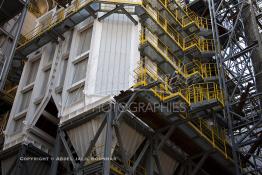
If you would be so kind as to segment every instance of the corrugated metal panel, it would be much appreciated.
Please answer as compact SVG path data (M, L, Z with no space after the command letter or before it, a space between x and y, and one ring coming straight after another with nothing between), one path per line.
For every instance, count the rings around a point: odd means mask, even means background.
M71 129L68 131L67 132L71 142L74 147L74 148L76 151L78 156L82 158L84 157L85 153L86 152L91 140L92 140L97 130L93 128L98 128L100 125L102 121L102 119L101 121L102 116L99 116L94 119L90 121L78 126L78 127ZM99 125L97 126L92 126L94 125Z
M16 160L17 157L16 156L12 156L2 161L1 162L2 174L5 175L6 175L10 168L13 168L11 167Z
M33 175L44 175L49 174L50 168L50 166L48 162L46 161L22 161L23 167L20 169L19 174L23 175L28 174L28 172ZM2 161L1 160L2 173L3 175L7 175L7 171L8 172L10 168L13 168L10 175L15 175L15 168L10 166L14 165L13 164L17 159L18 158L17 155L14 155ZM33 155L26 155L26 157L36 157ZM27 170L25 169L28 168Z
M30 172L30 174L39 175L45 175L49 174L50 168L50 164L49 166L48 162L44 161L27 161L26 164L27 162L27 167L31 167L30 168L28 172ZM23 174L28 174L27 171L25 171L25 169Z
M73 146L76 151L78 156L82 158L83 158L90 144L90 142L94 137L100 126L104 118L103 115L101 115L96 117L90 121L78 126L78 127L68 130L67 133ZM104 154L104 148L106 133L106 126L103 130L96 143L96 156L102 158ZM112 153L117 142L116 141L115 136L113 136L112 145Z
M98 66L97 71L95 89L96 94L102 95L117 94L120 90L124 90L129 88L129 77L133 71L131 67L132 59L138 59L136 58L131 58L131 55L137 55L131 53L138 52L138 44L131 50L131 45L139 42L134 42L133 37L135 37L139 34L137 32L133 32L138 26L134 25L125 15L119 14L115 14L110 16L102 21L102 31L98 61Z
M173 175L175 170L177 167L177 162L172 158L168 155L162 151L160 151L159 154L160 163L162 168L163 174L166 175Z
M120 131L121 137L123 144L123 146L127 154L127 158L130 159L134 154L143 141L144 141L145 137L138 132L134 129L126 124L127 123L122 122L120 125Z
M96 153L98 157L103 157L104 153L104 146L106 135L106 124L105 127L99 137L96 143ZM99 128L103 120L101 117L100 119L92 120L92 123L93 131L97 131Z

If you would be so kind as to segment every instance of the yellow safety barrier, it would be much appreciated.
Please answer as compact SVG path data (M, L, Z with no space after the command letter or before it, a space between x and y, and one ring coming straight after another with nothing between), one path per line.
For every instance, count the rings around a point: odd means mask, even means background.
M135 70L136 78L135 76L136 81L134 86L133 87L145 86L156 81L160 81L159 85L155 86L155 87L150 89L153 93L156 96L162 101L172 100L173 99L177 97L181 97L188 105L199 103L201 103L205 101L209 101L216 100L223 106L224 105L223 94L221 90L219 89L217 84L213 82L207 83L202 83L194 84L184 89L183 89L176 87L175 90L169 85L170 79L168 76L164 76L160 77L157 72L152 71L154 70L150 70L141 64L140 64L138 68Z
M190 9L183 10L183 8L177 8L171 9L169 5L172 2L168 0L157 0L157 1L174 20L183 28L187 28L192 25L194 25L198 28L203 28L208 29L210 25L208 19L197 16L196 14L191 11L189 12ZM143 1L152 5L152 1L148 0L145 0ZM182 9L182 13L181 11Z
M154 22L166 33L168 37L172 39L177 46L183 51L187 51L195 47L201 52L212 52L215 50L214 45L214 43L212 39L208 39L202 38L194 34L185 37L180 34L177 30L173 28L171 24L173 23L168 20L168 19L164 17L149 4L148 3L144 4L143 3L143 8Z
M183 65L182 68L183 73L187 76L193 75L197 73L196 72L202 75L200 76L203 78L205 78L206 73L202 71L204 71L202 64L201 65L200 61L194 60L191 62L189 62Z
M20 46L24 45L35 38L36 38L47 31L51 28L59 23L65 19L65 13L64 9L60 9L53 17L46 20L44 24L40 24L35 28L33 30L26 34L21 37L19 42Z
M219 128L213 125L207 124L209 123L205 120L201 118L197 119L190 122L188 123L203 137L215 148L225 156L225 158L227 158L231 159L232 157L232 153L230 147L230 145L227 140L226 135L225 129ZM186 118L185 115L184 117Z
M191 85L188 89L189 89L188 94L188 99L190 103L197 103L205 101L210 101L214 99L218 100L223 106L224 104L223 99L223 95L221 90L219 90L218 86L216 83L212 82L208 83L200 83Z
M180 3L182 2L178 0L173 1L176 3L187 17L191 19L190 20L195 22L196 25L200 28L205 28L207 29L211 27L211 21L209 19L198 16L195 12L190 9L188 5Z
M187 65L182 65L182 59L178 58L161 40L148 29L144 28L141 32L140 39L140 44L142 45L146 43L149 43L154 49L154 50L164 58L166 62L170 63L175 70L176 70L178 74L182 75L185 79L189 79L193 76L198 76L202 79L217 75L216 69L215 68L216 64L210 63L206 64L202 64L198 62L195 60L192 62L185 64Z
M204 75L203 76L207 78L208 77L216 77L218 76L218 72L217 67L215 63L206 63L201 65Z
M168 81L167 77L159 77L157 72L153 72L153 71L140 65L138 69L135 70L137 81L133 87L145 86L155 81L160 81L160 84L149 90L161 101L165 101L172 98L179 98L184 101L189 105L196 103L200 103L205 101L218 100L222 106L224 105L223 100L223 96L222 92L218 87L216 83L204 83L196 84L192 85L185 89L178 89L173 92L171 87L168 85ZM229 148L230 148L225 136L225 130L222 130L214 126L208 125L207 121L201 119L193 121L189 124L202 136L223 154L226 158L230 158L231 156ZM188 118L188 114L181 114L184 118Z
M71 5L66 8L62 8L57 11L45 24L36 26L33 30L28 33L24 35L23 39L19 41L20 47L21 47L26 44L30 41L36 38L53 27L69 17L73 14L86 7L87 6L91 5L93 3L115 4L119 4L136 5L141 5L141 2L134 2L127 0L75 0Z
M39 24L38 26L28 33L23 36L19 43L21 47L32 40L38 37L72 15L85 7L94 3L117 4L135 5L136 6L138 5L144 8L144 10L148 13L151 18L155 20L158 25L168 34L183 51L186 51L194 47L201 51L206 52L214 50L213 41L201 38L199 36L193 35L186 38L182 36L172 27L171 22L166 19L162 16L148 4L146 0L143 0L143 2L133 2L126 0L86 0L82 1L78 0L75 0L71 5L66 8L62 8L57 11L54 15L43 24Z

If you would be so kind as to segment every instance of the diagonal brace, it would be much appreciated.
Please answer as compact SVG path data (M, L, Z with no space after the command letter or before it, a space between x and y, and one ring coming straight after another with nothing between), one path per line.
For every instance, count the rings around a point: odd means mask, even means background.
M84 156L84 157L88 157L96 143L101 133L104 128L107 121L106 122L106 117L102 122L99 128L94 137L90 142L90 144L87 151ZM83 165L85 161L82 161L80 165L80 168L82 164Z
M70 159L72 164L73 164L74 169L76 169L77 165L77 164L70 149L68 144L65 138L65 134L63 130L62 132L60 129L60 134L59 132L61 139L61 140L63 144Z
M102 16L98 18L98 21L100 21L106 18L112 14L122 9L123 7L123 5L117 5L116 8L115 8Z
M200 169L204 163L205 161L208 157L210 153L211 152L206 152L208 153L205 153L199 162L194 169L191 175L196 175L197 173Z

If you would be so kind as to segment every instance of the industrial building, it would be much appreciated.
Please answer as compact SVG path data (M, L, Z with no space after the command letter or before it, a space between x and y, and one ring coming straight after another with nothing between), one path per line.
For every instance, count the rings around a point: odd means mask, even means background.
M261 38L262 24L262 1L258 0L0 0L0 153L0 166L2 175L112 175L262 175L262 42Z

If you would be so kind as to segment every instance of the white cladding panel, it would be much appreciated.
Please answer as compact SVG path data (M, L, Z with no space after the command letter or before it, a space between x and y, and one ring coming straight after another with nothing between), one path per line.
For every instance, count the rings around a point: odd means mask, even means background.
M136 25L124 14L113 14L101 21L95 20L89 18L75 27L71 32L64 33L65 41L59 40L59 44L49 43L28 56L29 58L24 67L23 73L18 88L15 100L6 129L5 149L13 145L17 140L21 141L24 137L22 133L26 135L28 129L36 123L52 95L59 112L59 117L61 117L60 123L79 115L106 99L112 100L110 96L117 94L122 90L126 90L132 86L134 82L134 70L138 65L139 55L139 40L140 24ZM89 27L93 27L89 50L80 55L76 55L80 40L80 34ZM80 74L84 74L80 81L73 83L73 76L78 70L80 63L84 63L80 66L86 67ZM98 140L97 146L104 144L103 134ZM92 124L93 130L97 130L100 124ZM78 155L83 155L84 150L79 147ZM48 14L37 21L41 23L44 21L45 17L52 14ZM77 97L75 101L68 105L69 100L74 98ZM47 134L41 130L42 134ZM132 150L136 151L136 146ZM99 13L100 16L105 13ZM134 16L135 20L138 17Z
M102 21L102 30L98 60L98 64L97 71L95 87L95 93L99 95L109 95L117 94L121 90L128 89L132 83L133 71L136 64L139 58L138 46L139 44L139 25L135 25L125 15L119 14L114 14L107 18Z

